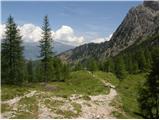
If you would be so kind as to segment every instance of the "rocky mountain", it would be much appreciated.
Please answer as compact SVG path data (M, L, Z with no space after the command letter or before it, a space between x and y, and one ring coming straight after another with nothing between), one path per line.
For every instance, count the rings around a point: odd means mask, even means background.
M156 33L158 33L159 27L159 6L158 1L144 1L143 4L139 5L136 7L131 8L126 16L115 32L110 40L99 44L92 43L86 44L83 45L67 51L60 54L59 55L60 58L67 61L71 63L81 61L89 58L92 57L103 60L106 58L111 56L115 56L130 46L138 42L139 43L143 42L146 38L146 37L151 36Z
M40 48L37 46L39 46L38 42L27 42L25 43L24 44L25 48L24 51L24 55L26 59L29 59L36 60L39 55ZM53 51L56 53L54 54L58 54L67 50L74 48L74 46L68 45L58 42L54 42L54 46Z

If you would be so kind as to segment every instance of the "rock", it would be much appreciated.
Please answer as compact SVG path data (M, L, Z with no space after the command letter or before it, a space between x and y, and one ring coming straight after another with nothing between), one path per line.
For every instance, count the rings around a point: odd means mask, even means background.
M46 85L45 88L46 91L55 91L59 89L57 86L50 85Z
M61 59L65 60L71 63L74 63L88 59L91 57L97 58L99 60L104 60L107 58L105 57L115 56L125 49L138 42L140 42L139 43L143 41L145 37L150 36L156 33L158 33L159 25L159 13L158 6L159 8L158 2L152 1L146 1L142 4L137 6L138 7L131 8L126 16L115 32L113 33L112 38L108 41L99 44L93 43L85 44L77 47L73 49L67 51L58 55Z

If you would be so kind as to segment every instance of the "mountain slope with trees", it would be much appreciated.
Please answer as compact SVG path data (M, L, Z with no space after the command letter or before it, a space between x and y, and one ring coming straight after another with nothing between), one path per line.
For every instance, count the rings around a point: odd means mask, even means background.
M71 63L80 62L87 59L92 58L92 57L96 59L104 60L109 57L118 55L119 53L127 48L132 45L138 42L141 43L144 39L145 41L146 37L151 36L157 33L158 33L159 25L158 26L159 22L158 15L159 17L159 11L158 6L159 6L157 1L144 1L144 3L134 8L131 8L126 16L120 25L114 33L110 41L107 41L103 43L98 44L94 43L85 44L74 49L69 50L60 54L59 55L60 58L67 61Z

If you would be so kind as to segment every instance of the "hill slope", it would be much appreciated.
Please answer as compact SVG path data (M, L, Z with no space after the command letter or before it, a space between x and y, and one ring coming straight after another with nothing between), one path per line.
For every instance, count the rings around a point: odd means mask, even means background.
M159 26L158 20L159 22L158 16L159 18L158 2L156 1L144 1L144 3L134 8L131 8L126 16L120 25L114 33L110 41L106 41L106 42L98 44L93 43L85 44L83 45L67 51L60 54L59 55L60 58L67 61L71 63L80 61L93 57L100 60L104 60L106 57L115 56L133 44L138 41L143 41L147 36L151 36L156 33L158 33Z
M39 43L37 42L30 42L32 43L27 42L29 43L24 43L25 48L24 51L24 55L26 59L31 59L36 60L38 58L40 49L38 46L39 46ZM53 51L57 54L58 54L67 50L75 48L73 47L75 46L68 45L58 42L54 42L54 46Z

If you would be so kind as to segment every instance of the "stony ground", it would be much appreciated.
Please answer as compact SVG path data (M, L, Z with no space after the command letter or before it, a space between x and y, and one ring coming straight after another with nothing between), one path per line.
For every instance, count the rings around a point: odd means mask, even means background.
M40 91L33 90L23 96L16 97L10 100L4 101L2 101L2 105L6 105L9 110L1 114L1 118L29 118L27 117L34 118L60 118L58 119L65 118L80 118L78 119L84 118L88 119L90 118L94 119L98 118L102 119L111 118L115 118L112 113L115 111L119 111L118 110L113 104L113 102L116 98L118 96L115 88L116 87L109 83L106 83L101 79L94 75L93 76L93 77L97 77L106 87L110 87L110 91L109 94L104 95L88 96L77 94L72 94L71 96L67 97L63 97L53 96L47 93ZM88 72L91 74L93 73Z

